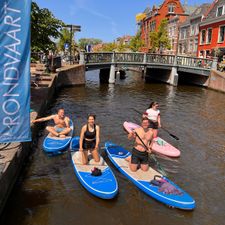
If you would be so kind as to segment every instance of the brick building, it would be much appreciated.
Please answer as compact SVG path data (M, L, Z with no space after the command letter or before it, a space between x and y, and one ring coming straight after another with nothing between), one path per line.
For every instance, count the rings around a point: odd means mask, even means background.
M219 61L221 61L223 55L225 55L225 0L218 0L214 1L209 10L205 18L200 24L199 31L198 52L198 56L203 55L203 57L213 56L217 56L219 57Z
M198 43L199 29L199 25L201 22L205 17L210 7L210 4L205 3L197 7L192 14L188 17L186 21L179 25L179 35L178 50L178 54L183 55L181 54L192 56L197 56Z
M158 7L154 5L153 6L151 10L148 6L143 13L147 16L140 22L141 32L141 37L143 41L144 39L145 47L141 50L147 52L148 52L150 48L149 32L153 31L157 31L162 20L166 18L170 21L171 20L175 18L173 17L177 17L179 18L179 22L183 22L187 16L184 9L181 4L180 0L166 0Z

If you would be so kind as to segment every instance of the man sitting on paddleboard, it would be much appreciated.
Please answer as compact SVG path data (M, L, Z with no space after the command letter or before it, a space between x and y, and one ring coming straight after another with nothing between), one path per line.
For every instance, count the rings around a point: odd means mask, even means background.
M48 121L49 120L54 120L55 126L48 126L47 125L46 130L51 133L52 136L64 138L71 130L69 122L70 122L70 120L66 115L65 117L65 112L63 108L62 108L58 110L57 114L41 118L37 119L32 121L32 123Z
M151 149L153 142L152 143L153 137L153 133L151 129L149 129L149 122L148 118L144 117L146 118L142 118L141 128L137 128L132 132L128 134L128 139L132 139L133 138L135 139L135 143L133 148L131 157L125 160L129 161L130 170L134 172L138 170L138 166L140 163L140 168L144 171L148 171L149 166L148 153L151 153Z

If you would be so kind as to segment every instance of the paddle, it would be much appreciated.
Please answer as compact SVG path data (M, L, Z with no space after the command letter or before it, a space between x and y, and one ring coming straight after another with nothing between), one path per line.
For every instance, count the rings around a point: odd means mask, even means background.
M150 156L154 161L159 169L159 170L164 176L168 176L167 175L165 171L157 160L153 154L149 153ZM143 145L146 149L148 152L148 148L140 137L137 133L137 132L134 131L134 132L139 139L142 143Z
M160 128L167 132L170 136L177 140L179 140L179 138L175 135L169 132L166 128L162 127ZM141 115L143 114L139 111L133 108L133 110Z
M177 140L179 140L179 138L173 134L168 131L168 130L163 127L160 128L167 132L170 136Z

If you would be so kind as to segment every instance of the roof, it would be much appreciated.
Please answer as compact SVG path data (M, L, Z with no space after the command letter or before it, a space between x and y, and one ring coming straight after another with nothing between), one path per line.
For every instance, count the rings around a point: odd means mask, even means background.
M186 5L182 5L183 9L184 9L185 13L190 15L195 11L198 6L197 5L191 6Z
M211 5L212 4L205 3L199 6L193 6L196 7L192 14L179 26L183 27L187 26L189 25L191 20L201 17L206 14L209 9Z

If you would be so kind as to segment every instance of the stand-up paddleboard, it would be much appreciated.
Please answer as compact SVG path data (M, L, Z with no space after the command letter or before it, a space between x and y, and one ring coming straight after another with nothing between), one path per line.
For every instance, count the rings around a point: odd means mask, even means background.
M108 165L106 163L101 156L100 162L98 163L95 162L92 158L87 165L83 165L81 161L81 153L78 151L79 147L79 137L74 137L71 142L70 145L72 162L73 164L75 173L78 179L82 185L87 191L96 196L103 199L111 199L115 197L117 195L118 191L118 184L116 179L112 171ZM101 170L101 175L97 176L92 176L92 170L96 167Z
M180 150L179 150L161 138L159 137L155 138L154 137L153 147L152 145L152 150L156 153L158 153L166 156L173 157L179 157L180 155ZM140 127L140 126L134 123L125 121L123 124L124 129L129 133L133 130Z
M106 151L109 158L116 168L130 180L140 189L148 195L165 204L169 206L178 208L186 210L191 210L195 208L195 200L183 190L167 178L162 176L162 175L150 167L146 173L140 169L136 172L132 172L129 168L129 163L124 159L131 155L131 153L122 147L116 145L111 142L106 142L105 145Z
M62 154L69 146L70 142L72 138L74 128L72 120L70 120L70 126L71 130L70 132L65 138L53 137L49 134L48 135L44 140L43 145L43 150L49 155L55 155Z

